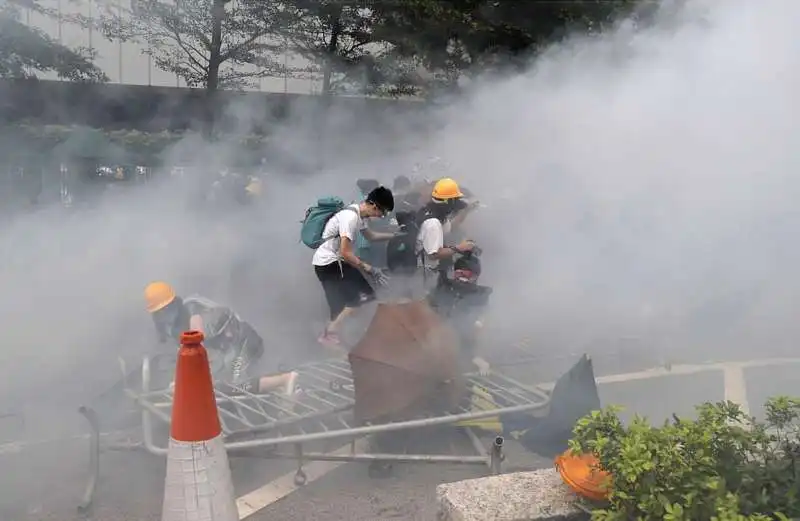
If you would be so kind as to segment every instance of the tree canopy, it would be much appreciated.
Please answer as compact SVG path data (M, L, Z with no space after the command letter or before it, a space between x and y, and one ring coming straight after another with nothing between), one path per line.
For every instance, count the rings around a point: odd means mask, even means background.
M86 48L71 49L59 43L41 31L26 24L22 19L25 9L50 17L56 16L53 12L45 8L36 0L7 0L0 4L0 78L30 78L42 73L53 72L63 79L78 81L107 81L106 75L92 63L92 53Z
M204 87L211 91L221 88L240 88L249 85L253 79L280 74L282 67L274 56L282 48L269 40L284 22L280 4L255 0L183 0L171 3L154 0L134 0L129 8L120 8L116 5L109 5L100 19L100 28L105 36L112 40L133 41L142 44L153 57L157 68L179 75L190 87Z
M621 16L628 16L651 4L640 0L340 0L133 0L129 8L107 0L98 0L106 6L99 20L81 19L84 24L94 24L111 40L136 41L152 56L157 67L182 77L189 86L204 87L211 91L221 88L242 88L258 77L315 72L321 74L324 93L353 89L363 93L405 94L436 85L455 86L459 78L494 67L521 66L545 46L573 32L602 32ZM103 78L83 49L69 50L18 20L22 6L48 14L35 0L10 0L0 10L0 74L22 76L29 70L53 70L70 79ZM304 58L312 65L288 69L278 57L285 51Z

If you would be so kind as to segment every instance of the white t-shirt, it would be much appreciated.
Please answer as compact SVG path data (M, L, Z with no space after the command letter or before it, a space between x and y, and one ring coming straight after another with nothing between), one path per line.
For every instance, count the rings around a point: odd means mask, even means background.
M325 266L340 260L341 237L347 237L351 242L355 242L358 231L365 230L366 226L360 215L358 204L353 204L335 214L326 224L322 236L322 240L329 239L324 242L316 249L311 263L316 266Z
M439 263L438 260L428 257L435 253L444 246L444 238L446 234L450 233L451 225L450 221L446 221L443 225L437 218L428 218L421 224L417 238L416 247L416 252L424 251L425 255L425 268L436 269Z

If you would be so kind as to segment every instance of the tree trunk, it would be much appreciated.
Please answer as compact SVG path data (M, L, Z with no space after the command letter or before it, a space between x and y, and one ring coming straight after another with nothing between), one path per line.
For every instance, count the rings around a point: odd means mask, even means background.
M332 94L331 89L331 84L334 61L335 61L338 53L338 41L341 35L343 29L341 19L342 12L340 8L334 17L331 29L331 37L328 43L323 72L323 78L322 95L329 96Z
M208 64L208 69L206 85L206 101L205 128L204 130L209 138L213 135L214 124L216 119L216 93L219 88L219 70L221 65L222 31L222 25L225 15L225 4L230 0L214 0L212 7L212 12L211 45Z

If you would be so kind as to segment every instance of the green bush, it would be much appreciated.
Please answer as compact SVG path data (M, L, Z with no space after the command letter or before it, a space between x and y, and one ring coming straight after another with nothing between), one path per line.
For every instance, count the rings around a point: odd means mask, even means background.
M0 127L0 149L12 152L20 150L29 155L48 154L65 155L60 152L87 157L95 155L101 158L105 155L124 156L130 161L156 162L175 145L185 139L199 139L198 143L202 143L198 135L187 132L173 132L165 131L154 133L142 132L135 130L108 130L77 126L49 125L36 125L21 123ZM271 141L268 136L253 134L245 135L223 135L218 138L224 142L233 150L241 150L242 154L250 153L261 154ZM195 158L192 154L188 159Z
M608 504L594 510L591 518L600 521L658 520L677 521L748 521L785 520L800 516L799 483L800 431L797 424L800 417L800 399L777 397L766 402L766 421L760 422L748 416L733 402L705 403L697 407L697 420L674 417L660 426L651 426L646 419L637 416L626 427L618 416L620 408L610 407L593 413L578 422L569 448L576 452L590 452L598 456L600 467L614 477Z

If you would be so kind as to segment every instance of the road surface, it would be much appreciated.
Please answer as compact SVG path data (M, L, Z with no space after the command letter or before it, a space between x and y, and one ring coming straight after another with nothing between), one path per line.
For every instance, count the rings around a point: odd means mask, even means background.
M435 517L435 484L480 476L484 471L479 467L420 464L398 466L392 477L376 480L370 479L362 463L310 463L306 468L310 483L299 489L293 485L294 463L287 461L233 458L232 465L236 492L239 497L242 517L254 521L265 521L269 519L337 521L372 521L376 519L429 520ZM0 418L0 491L0 518L15 521L69 521L85 519L75 511L82 495L88 468L88 446L84 427L73 408L43 406L24 411L25 425L16 417ZM761 406L767 397L779 394L800 395L800 360L755 361L741 364L720 363L703 365L679 364L643 372L633 364L620 374L618 363L595 362L600 394L604 404L618 404L626 407L625 416L644 414L654 422L661 422L672 414L691 415L695 404L708 400L733 399L759 418L764 415ZM103 452L101 463L101 478L92 519L108 521L146 521L159 519L165 462L146 453L127 452ZM550 465L550 461L526 452L514 442L508 442L506 470L535 468ZM456 436L448 438L436 436L437 445L431 449L468 450L467 441ZM518 363L514 370L520 376L531 375L543 369L540 364L533 368Z

